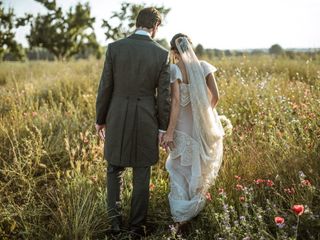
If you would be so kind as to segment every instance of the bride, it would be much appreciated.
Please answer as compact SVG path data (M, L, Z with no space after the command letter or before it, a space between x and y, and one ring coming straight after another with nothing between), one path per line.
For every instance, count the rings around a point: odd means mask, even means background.
M213 74L217 68L204 61L199 61L192 48L191 42L187 35L179 33L174 36L170 43L175 64L171 64L170 68L171 76L171 93L172 103L169 126L164 136L161 144L170 153L166 162L166 168L169 174L170 180L170 192L168 197L172 216L177 230L181 230L189 220L198 215L200 211L204 208L208 189L213 183L218 173L222 161L223 149L223 141L224 131L217 113L215 109L219 98L218 88Z

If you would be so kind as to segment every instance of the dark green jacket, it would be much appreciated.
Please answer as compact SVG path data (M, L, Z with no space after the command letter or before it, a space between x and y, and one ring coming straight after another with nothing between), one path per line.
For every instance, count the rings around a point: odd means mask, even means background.
M158 129L167 130L170 108L170 98L169 94L170 76L168 52L157 43L147 36L134 34L126 38L109 44L108 47L104 67L99 86L96 104L96 122L99 124L106 124L106 134L104 155L108 162L114 165L118 166L139 167L150 166L156 163L159 157L158 134Z

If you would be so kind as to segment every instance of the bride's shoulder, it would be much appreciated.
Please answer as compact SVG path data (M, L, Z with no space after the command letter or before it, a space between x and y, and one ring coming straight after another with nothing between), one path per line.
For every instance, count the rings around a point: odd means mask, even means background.
M211 64L204 60L199 60L201 66L206 77L209 73L213 73L218 70L217 69L217 68Z
M179 68L176 64L170 64L170 70L171 82L172 84L175 80L179 79L181 82L182 78L182 74Z
M171 63L170 66L170 72L175 74L180 73L180 71L179 67L175 64Z

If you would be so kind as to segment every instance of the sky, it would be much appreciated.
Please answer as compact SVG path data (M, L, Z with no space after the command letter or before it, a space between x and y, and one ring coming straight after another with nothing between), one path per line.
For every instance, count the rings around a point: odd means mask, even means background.
M284 48L320 48L320 0L150 0L146 1L132 0L128 0L125 2L140 3L145 3L149 6L159 6L163 5L172 9L165 20L165 25L159 29L157 38L166 38L169 42L173 35L180 32L187 34L192 40L195 45L201 43L205 48L234 49L268 48L275 43L279 44ZM92 16L96 18L95 29L99 43L105 45L108 43L105 38L104 31L101 27L102 19L108 20L113 11L118 11L123 0L57 0L57 4L65 9L75 5L78 2L89 2L92 12ZM34 14L40 12L45 13L46 11L42 5L32 0L2 0L6 8L10 7L14 8L17 16L23 16L26 12ZM17 40L25 46L27 46L27 41L25 36L29 29L25 27L17 31Z

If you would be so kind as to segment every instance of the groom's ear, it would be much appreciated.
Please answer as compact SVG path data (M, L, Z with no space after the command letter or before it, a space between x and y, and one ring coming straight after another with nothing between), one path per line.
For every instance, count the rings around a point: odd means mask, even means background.
M153 28L154 31L158 30L159 26L160 28L161 22L157 22L157 23Z

